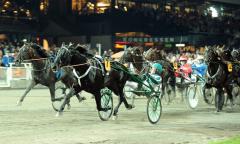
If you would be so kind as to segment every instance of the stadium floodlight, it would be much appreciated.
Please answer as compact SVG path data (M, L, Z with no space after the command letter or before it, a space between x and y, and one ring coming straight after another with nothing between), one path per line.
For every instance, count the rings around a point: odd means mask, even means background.
M215 8L211 6L209 9L211 12L212 17L215 18L213 17L218 17L219 15L219 14L216 8Z
M185 47L185 44L177 44L174 46L179 47Z

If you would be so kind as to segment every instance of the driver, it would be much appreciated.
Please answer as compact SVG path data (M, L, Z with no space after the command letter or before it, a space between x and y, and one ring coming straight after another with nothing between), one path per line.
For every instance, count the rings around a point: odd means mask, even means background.
M207 69L207 66L204 62L204 57L202 55L198 55L196 59L196 63L192 65L192 68L194 72L195 73L201 76L202 78L205 74Z
M183 55L179 58L180 64L180 68L177 70L178 74L177 72L176 76L179 77L179 74L178 73L181 72L182 72L182 73L185 78L189 78L191 76L192 70L191 65L187 63L188 59L188 57L184 55Z
M161 76L163 69L162 65L158 63L154 63L153 65L152 63L152 68L150 72L151 77L158 83L160 83L162 79Z

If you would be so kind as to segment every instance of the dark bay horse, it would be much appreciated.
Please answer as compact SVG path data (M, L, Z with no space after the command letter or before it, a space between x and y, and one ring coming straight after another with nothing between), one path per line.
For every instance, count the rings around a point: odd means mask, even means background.
M227 64L223 61L222 60L217 51L216 47L206 47L205 54L204 58L205 58L206 63L208 66L207 73L207 77L206 81L205 88L215 87L217 90L215 98L215 105L217 112L221 111L223 107L224 103L224 98L223 94L224 94L223 88L225 88L231 103L231 107L233 104L233 100L231 90L231 78L229 78L230 74L228 71L228 69ZM207 100L204 95L205 102Z
M145 61L142 53L140 48L138 47L133 47L131 48L127 48L129 49L125 50L123 56L121 57L119 62L123 64L132 64L134 69L135 74L144 74L144 71L145 73L148 67L146 67L147 62ZM129 65L128 67L130 67Z
M151 48L145 52L145 59L150 61L159 63L161 64L163 68L162 79L162 96L165 95L165 89L167 88L168 95L170 93L171 93L172 90L174 94L174 98L176 95L176 91L175 87L176 81L175 77L173 64L167 60L164 56L162 51L161 51L157 49ZM167 98L169 99L168 101L170 102L170 97ZM170 85L171 91L169 88ZM169 85L168 83L169 81Z
M122 70L127 70L123 65L117 62L111 62L112 67L110 71L106 72L105 68L101 62L101 60L88 53L86 49L80 45L75 46L77 47L70 46L72 47L61 47L57 54L54 64L55 67L72 67L76 78L77 76L78 82L76 83L72 83L73 86L70 91L65 98L63 103L58 114L62 114L62 111L65 106L67 101L72 97L72 95L81 91L84 90L94 95L94 96L98 111L106 111L110 109L106 108L102 108L101 103L101 95L100 90L106 87L112 91L119 96L119 104L115 107L113 115L117 117L118 110L123 101L123 103L127 109L131 109L132 105L128 104L124 96L123 89L126 82L129 78L128 74Z
M17 104L21 105L24 99L31 89L35 86L39 84L43 85L49 88L51 96L51 100L52 102L57 101L62 99L60 98L55 98L55 83L60 80L67 86L65 87L71 87L70 83L75 80L71 70L69 69L62 69L64 74L61 78L57 78L51 67L51 63L48 55L42 47L36 44L32 43L25 43L20 49L15 61L17 65L20 64L25 61L26 62L31 62L32 64L32 79L29 85L26 89L24 93L21 97ZM78 94L76 95L79 101L83 100L82 99ZM69 102L68 101L68 106L70 106Z
M239 64L240 58L240 50L238 49L233 49L233 50L228 46L226 47L219 47L217 51L221 59L227 64L231 64L232 66L232 68L230 72L229 73L228 79L231 81L232 91L232 93L234 101L235 102L236 97L240 95L240 74L239 76L240 70L240 62ZM227 101L225 102L228 102L228 98Z

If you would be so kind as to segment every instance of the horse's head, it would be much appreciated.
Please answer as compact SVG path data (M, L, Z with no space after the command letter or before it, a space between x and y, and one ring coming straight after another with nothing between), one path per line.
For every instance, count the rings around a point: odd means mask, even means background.
M133 47L128 49L124 52L124 53L121 60L123 60L121 61L125 63L128 62L133 62L131 63L138 62L142 62L143 60L143 56L139 47Z
M216 47L215 46L211 47L209 46L205 46L205 53L204 58L207 63L214 62L214 61L218 61L219 59L218 52L217 54Z
M231 53L231 55L233 58L233 60L238 61L240 60L240 50L238 49L233 49Z
M61 44L63 45L57 50L57 54L55 58L54 62L52 66L53 69L69 65L71 60L71 56L72 56L70 48L72 46L70 45Z
M225 45L221 47L217 47L216 51L219 56L222 60L228 60L232 59L231 50L229 48L225 48Z
M154 61L154 60L156 56L154 52L156 50L153 48L151 48L147 50L144 55L145 59L150 61Z
M161 50L155 48L151 48L145 52L145 59L150 61L154 61L163 59L163 54Z
M24 61L30 61L34 59L47 58L48 56L44 49L38 45L37 44L29 43L25 43L19 50L19 52L16 58L15 62L16 64L20 64Z

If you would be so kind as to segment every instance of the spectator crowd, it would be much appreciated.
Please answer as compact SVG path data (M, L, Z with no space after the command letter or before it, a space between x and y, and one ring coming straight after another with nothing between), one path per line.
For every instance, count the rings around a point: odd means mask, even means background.
M119 5L116 10L116 14L119 15L126 16L126 15L134 18L138 18L142 20L142 23L146 23L150 27L146 27L147 29L151 28L156 30L161 29L161 31L168 30L182 31L196 33L203 33L226 34L232 34L236 32L240 32L240 17L237 11L232 13L224 14L224 11L218 11L218 17L212 17L212 11L207 9L203 10L193 9L188 8L180 10L178 9L170 9L166 10L165 8L157 8L140 6L136 6L128 7L124 5Z
M0 42L0 65L4 67L8 67L10 65L8 64L14 62L14 60L17 55L19 49L21 45L21 43L15 42L10 42L6 41L4 42Z

